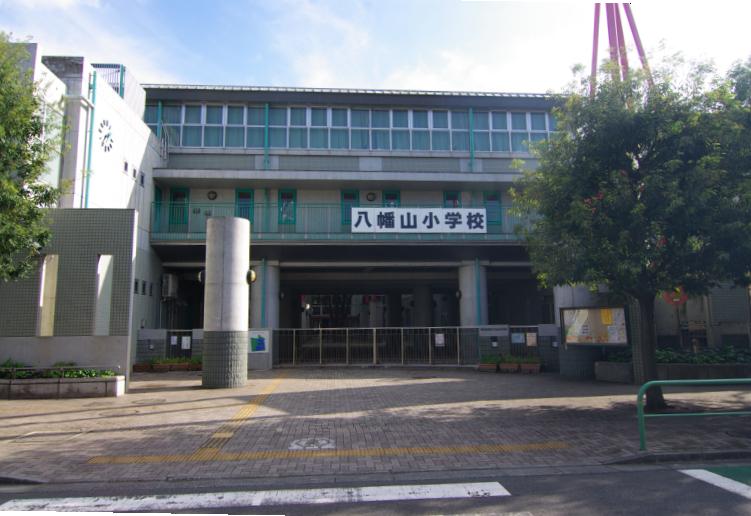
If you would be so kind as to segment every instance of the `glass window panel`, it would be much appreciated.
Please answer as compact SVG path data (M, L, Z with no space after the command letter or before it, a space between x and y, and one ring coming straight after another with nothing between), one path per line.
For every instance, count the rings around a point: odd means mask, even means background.
M248 107L248 125L263 126L264 124L264 108L260 107Z
M372 119L372 127L382 128L386 128L390 127L389 118L389 111L385 110L373 110L371 115Z
M287 146L287 128L269 128L269 143L270 147L282 148Z
M223 106L206 106L206 124L223 124Z
M331 149L349 149L349 131L346 129L331 129Z
M473 128L476 130L489 130L489 116L488 112L473 112Z
M393 130L392 133L392 148L396 150L410 150L410 136L409 131L405 130Z
M392 112L393 122L393 127L404 128L408 127L408 110L395 110Z
M170 106L163 106L163 118L165 123L170 124L177 124L181 123L181 119L182 107L178 105L174 105Z
M347 108L332 108L332 126L337 127L347 127Z
M227 125L243 125L244 121L244 108L241 106L228 106L227 111Z
M450 150L450 139L448 131L433 131L431 135L432 139L432 150Z
M530 142L534 143L547 140L547 136L546 133L531 133L530 138Z
M144 113L144 122L148 124L150 123L152 124L158 122L158 105L146 105Z
M328 148L328 129L310 129L310 148L319 149L324 149Z
M351 127L369 127L369 110L359 110L353 109L351 112ZM353 140L354 143L354 137Z
M412 112L413 122L413 128L428 128L428 112L420 110L415 110Z
M181 126L164 126L163 129L168 139L170 145L176 146L180 146Z
M327 127L327 108L311 108L311 125L319 127ZM345 120L346 118L346 111L345 113Z
M244 147L244 128L240 127L227 127L225 130L225 143L226 147Z
M291 128L289 131L289 148L307 148L307 129L303 128Z
M201 124L201 106L185 106L184 115L185 118L184 123L189 124Z
M216 127L204 126L204 147L219 147L223 146L223 127Z
M531 123L531 129L539 131L546 131L545 118L545 113L530 113Z
M269 125L276 126L287 126L287 109L283 107L271 107L269 110Z
M507 123L507 112L492 112L492 123L493 129L498 130L505 130L508 128Z
M371 130L372 140L372 150L386 150L390 149L390 135L388 130Z
M306 121L306 108L298 108L294 107L290 109L290 125L295 126L305 126L307 122Z
M452 131L452 150L457 151L465 151L469 150L469 131Z
M490 137L488 132L474 132L474 149L477 151L490 151Z
M186 126L183 131L182 138L182 146L201 147L201 134L202 128L199 126Z
M428 131L412 131L412 150L430 150L430 140Z
M469 121L468 112L464 111L451 111L451 125L452 129L469 129Z
M527 146L528 134L526 133L511 133L511 147L512 151L517 152L527 152L528 148Z
M526 113L511 113L512 126L512 130L527 130Z
M556 131L557 129L557 121L555 117L552 113L548 113L548 117L549 129L551 131Z
M264 144L264 128L247 128L247 147L252 148L263 148Z
M459 191L445 191L444 194L444 207L451 208L461 207L461 199Z
M433 128L448 128L448 111L433 111L432 114L433 124Z
M508 132L492 132L492 150L498 152L507 152L510 150L509 141L509 136Z
M351 132L351 149L369 149L369 130L359 130L353 129Z

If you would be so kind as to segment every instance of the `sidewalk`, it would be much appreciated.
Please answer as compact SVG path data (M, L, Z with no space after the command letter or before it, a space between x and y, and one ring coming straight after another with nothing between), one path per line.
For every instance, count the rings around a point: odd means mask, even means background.
M52 482L201 479L428 472L516 467L600 465L638 453L634 386L562 380L558 375L502 375L463 370L406 369L330 369L282 369L252 374L246 388L208 391L200 388L200 373L135 374L130 393L122 398L66 400L0 400L0 477L24 478ZM686 452L751 450L751 438L746 417L656 418L647 422L649 449L653 452ZM689 407L735 409L751 405L751 393L738 390L703 392L688 389L665 393L669 402L681 409Z

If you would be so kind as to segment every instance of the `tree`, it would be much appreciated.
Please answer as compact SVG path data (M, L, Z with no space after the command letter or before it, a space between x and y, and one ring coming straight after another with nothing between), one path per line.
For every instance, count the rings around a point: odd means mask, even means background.
M654 304L658 293L681 286L688 294L703 294L722 281L748 284L751 254L751 111L743 103L732 74L725 81L710 75L707 67L694 67L681 81L671 69L654 72L654 86L649 86L638 73L624 80L602 80L590 96L585 79L560 99L558 135L537 148L540 167L526 174L515 193L517 207L532 218L529 228L525 229L530 255L539 279L548 286L563 284L606 285L611 291L638 303L641 333L634 343L634 368L645 381L656 378ZM654 410L666 406L660 388L647 392L647 408Z
M53 206L59 195L58 189L39 181L52 155L58 151L60 128L52 125L44 116L40 87L32 81L30 70L24 71L23 63L29 59L22 45L10 42L7 35L0 33L0 279L6 281L20 278L28 274L36 264L41 250L50 238L50 232L45 222L46 208Z

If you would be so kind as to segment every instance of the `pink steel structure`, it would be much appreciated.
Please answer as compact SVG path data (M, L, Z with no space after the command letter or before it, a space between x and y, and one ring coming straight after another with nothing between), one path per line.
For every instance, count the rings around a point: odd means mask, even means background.
M608 32L610 60L619 66L613 68L613 79L626 79L629 69L624 32L618 3L605 3ZM648 83L653 84L646 56L634 19L629 3L623 3L622 6L632 34L642 66L646 72ZM595 6L593 48L591 68L591 91L594 95L596 83L600 18L601 4L596 2Z

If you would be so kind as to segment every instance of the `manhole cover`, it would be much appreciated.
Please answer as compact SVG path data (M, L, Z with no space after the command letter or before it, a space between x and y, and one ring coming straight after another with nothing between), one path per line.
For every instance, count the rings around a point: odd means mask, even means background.
M335 444L333 440L328 438L306 438L293 441L290 443L289 450L312 450L335 449Z

